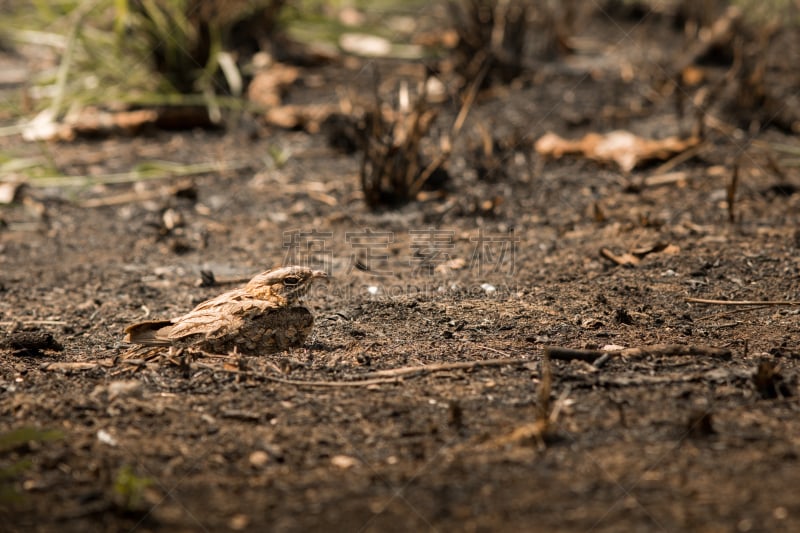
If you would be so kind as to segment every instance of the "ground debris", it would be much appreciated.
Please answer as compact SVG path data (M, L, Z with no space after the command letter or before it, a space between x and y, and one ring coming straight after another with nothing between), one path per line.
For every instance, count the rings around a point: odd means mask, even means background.
M612 162L618 165L622 171L627 173L646 161L657 160L663 160L697 146L702 140L697 137L680 138L675 136L662 139L650 139L642 138L626 131L614 131L604 134L591 133L580 139L574 141L565 139L550 131L535 142L535 150L541 155L558 159L567 154L581 154L585 157L600 162L608 163Z
M785 398L793 396L793 392L781 372L780 366L772 361L761 361L752 377L753 383L762 398L767 399Z
M697 345L667 344L657 344L648 346L609 350L577 349L549 346L545 348L545 354L552 359L563 360L579 360L592 363L603 357L641 358L650 357L679 356L705 356L723 359L730 359L733 355L729 349Z
M0 350L9 350L15 355L21 356L22 355L34 356L42 355L42 350L53 351L63 351L63 345L49 332L38 330L16 330L7 334L4 338L0 339Z

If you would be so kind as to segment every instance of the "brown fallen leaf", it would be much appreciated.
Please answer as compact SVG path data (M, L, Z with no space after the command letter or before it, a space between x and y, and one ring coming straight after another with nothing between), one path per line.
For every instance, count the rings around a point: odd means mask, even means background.
M630 253L616 254L607 248L600 248L600 255L605 258L620 266L636 266L640 262L640 258Z
M661 139L646 139L623 130L616 130L605 134L590 133L578 140L571 140L565 139L552 132L545 133L535 144L535 149L540 155L552 157L557 159L567 154L581 154L585 157L601 162L614 162L625 172L629 172L638 165L645 161L652 160L663 160L697 145L701 142L698 137L691 137L683 139L674 136Z
M252 102L265 107L275 107L281 104L283 95L286 89L296 81L299 76L299 69L289 65L285 65L281 63L274 63L268 69L258 72L248 86L248 99Z
M302 129L309 133L315 133L319 132L321 124L331 115L339 111L339 104L310 104L308 105L287 105L271 108L266 112L265 117L267 123L281 128L290 129Z
M607 248L601 248L600 255L605 258L620 266L636 266L647 256L654 253L661 253L670 255L674 255L680 253L680 247L672 244L664 243L659 242L651 246L637 248L621 254L616 254Z

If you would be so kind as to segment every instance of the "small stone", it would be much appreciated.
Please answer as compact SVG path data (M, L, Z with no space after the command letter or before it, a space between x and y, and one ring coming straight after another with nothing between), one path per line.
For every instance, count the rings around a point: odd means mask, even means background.
M97 437L100 442L106 444L110 446L117 446L117 441L110 433L103 429L99 429L97 433Z
M250 454L249 459L250 464L254 467L261 468L269 461L269 457L268 453L262 450L256 450Z
M230 518L228 525L230 529L234 530L239 531L243 530L247 528L250 522L249 517L243 514L236 514Z
M358 464L358 460L350 456L342 455L337 455L331 458L331 463L332 465L342 469L348 469L353 467Z

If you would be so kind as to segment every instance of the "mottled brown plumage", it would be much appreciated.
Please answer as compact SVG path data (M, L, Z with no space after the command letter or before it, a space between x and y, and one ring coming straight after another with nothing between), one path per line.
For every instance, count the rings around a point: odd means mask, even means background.
M302 345L312 331L314 319L310 310L304 305L303 298L314 280L327 278L326 273L299 266L291 266L269 270L256 276L244 287L227 292L200 304L187 314L171 320L146 321L129 326L125 329L127 342L147 346L184 347L193 346L210 353L224 354L235 351L249 355L267 354Z

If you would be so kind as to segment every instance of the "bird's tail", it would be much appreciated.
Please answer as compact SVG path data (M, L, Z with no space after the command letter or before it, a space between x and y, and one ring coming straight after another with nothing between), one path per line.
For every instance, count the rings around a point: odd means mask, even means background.
M171 344L169 337L169 333L173 325L170 320L160 320L156 321L148 321L135 324L128 326L125 330L126 336L125 341L132 344L136 344L154 346L165 346Z

